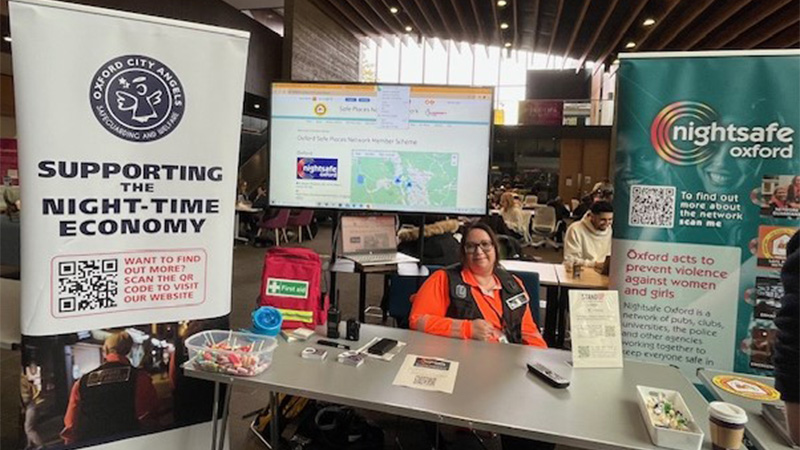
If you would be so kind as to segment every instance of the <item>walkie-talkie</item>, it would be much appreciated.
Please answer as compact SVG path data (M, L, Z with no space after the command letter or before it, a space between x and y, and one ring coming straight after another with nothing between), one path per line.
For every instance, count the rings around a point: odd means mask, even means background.
M340 337L339 328L340 314L339 310L334 307L330 307L328 311L327 318L327 337L333 339L337 339Z

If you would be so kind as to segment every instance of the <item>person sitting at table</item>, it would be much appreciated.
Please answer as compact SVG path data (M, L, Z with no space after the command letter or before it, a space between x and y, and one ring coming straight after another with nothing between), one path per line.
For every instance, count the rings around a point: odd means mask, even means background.
M527 230L529 225L526 221L521 206L521 199L518 193L509 191L504 193L500 199L500 211L504 221L513 238L522 240L526 240Z
M599 268L603 265L605 258L610 255L612 233L611 226L613 219L613 208L610 202L601 201L593 203L588 213L580 220L572 224L567 230L564 240L564 261L576 263L582 266L589 266Z
M781 271L781 279L784 290L784 295L781 299L781 307L773 321L777 329L773 357L773 361L775 369L775 387L781 394L781 398L785 403L785 408L789 432L795 444L800 444L800 298L800 231L797 231L787 244L786 259Z
M510 274L499 265L497 237L487 224L478 222L468 226L460 245L461 263L438 271L431 275L412 298L412 307L409 319L411 329L448 337L529 345L546 348L546 344L532 318L528 303L528 295L519 279Z
M614 193L614 186L607 180L596 183L590 193L581 199L581 203L572 212L572 218L576 220L581 220L589 210L592 204L596 202L603 201L610 203L613 201Z

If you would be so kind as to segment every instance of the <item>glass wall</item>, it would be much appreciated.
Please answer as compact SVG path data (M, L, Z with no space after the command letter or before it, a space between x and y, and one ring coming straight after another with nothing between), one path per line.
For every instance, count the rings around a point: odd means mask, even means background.
M495 98L495 107L504 111L504 125L517 125L518 102L525 99L527 70L561 69L563 59L559 56L541 54L518 50L507 51L501 48L468 43L423 38L418 41L408 36L383 38L380 43L371 40L361 45L361 61L360 80L364 82L409 83L490 86L496 87ZM577 60L568 58L565 68L577 67ZM586 67L593 68L593 63L589 62Z

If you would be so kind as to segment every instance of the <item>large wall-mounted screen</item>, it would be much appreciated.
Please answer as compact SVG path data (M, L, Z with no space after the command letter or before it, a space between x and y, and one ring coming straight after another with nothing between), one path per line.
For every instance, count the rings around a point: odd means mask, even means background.
M269 190L270 204L276 207L296 207L472 215L486 214L493 93L492 88L358 84L274 83L272 89Z

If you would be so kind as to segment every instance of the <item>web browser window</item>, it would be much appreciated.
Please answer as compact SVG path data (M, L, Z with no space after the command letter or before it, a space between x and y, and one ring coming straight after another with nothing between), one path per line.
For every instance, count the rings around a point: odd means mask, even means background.
M488 177L493 92L491 88L389 85L293 83L273 83L271 116L270 201L273 206L460 214L485 214Z

